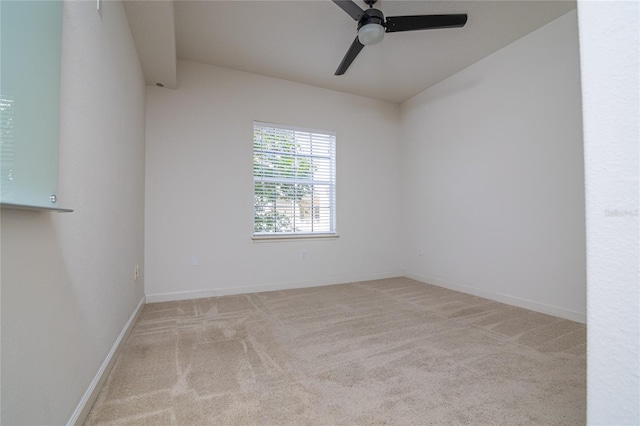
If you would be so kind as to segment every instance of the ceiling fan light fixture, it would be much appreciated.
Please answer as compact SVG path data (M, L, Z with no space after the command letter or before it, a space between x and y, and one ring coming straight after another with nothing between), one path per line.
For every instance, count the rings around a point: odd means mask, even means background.
M374 45L379 43L383 40L385 32L385 28L378 23L368 23L361 26L358 31L358 39L360 43L366 46Z

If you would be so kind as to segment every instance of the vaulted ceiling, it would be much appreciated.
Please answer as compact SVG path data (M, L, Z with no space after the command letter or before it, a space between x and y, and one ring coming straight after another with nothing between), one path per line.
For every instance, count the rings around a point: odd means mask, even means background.
M183 59L263 75L398 103L403 101L498 50L576 7L575 1L551 0L547 1L503 0L498 1L412 0L380 0L375 6L387 16L431 14L468 13L468 22L464 28L388 33L379 45L365 47L344 76L335 76L334 72L356 35L356 22L330 0L300 0L278 1L267 0L191 1L125 0L125 9L148 84L160 83L169 88L179 87L180 77L177 73L176 60ZM362 0L355 0L362 9L367 7Z

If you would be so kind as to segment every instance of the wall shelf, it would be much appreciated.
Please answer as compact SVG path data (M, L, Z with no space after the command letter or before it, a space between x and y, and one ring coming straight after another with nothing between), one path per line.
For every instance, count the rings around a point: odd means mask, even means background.
M7 203L0 203L0 207L3 209L24 210L33 211L48 211L62 213L66 213L73 212L73 209L68 209L56 207L47 207L26 205Z

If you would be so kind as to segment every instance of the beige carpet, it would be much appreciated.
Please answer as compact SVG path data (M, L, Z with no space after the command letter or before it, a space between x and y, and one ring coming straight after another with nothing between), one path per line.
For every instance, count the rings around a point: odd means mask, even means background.
M586 327L576 323L402 278L330 286L146 305L85 424L212 425L373 425L482 424L493 425L542 424L585 424Z

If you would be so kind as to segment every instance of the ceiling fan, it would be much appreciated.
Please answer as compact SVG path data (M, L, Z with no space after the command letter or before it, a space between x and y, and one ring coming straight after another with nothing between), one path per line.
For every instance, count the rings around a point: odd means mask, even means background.
M358 30L357 35L337 69L334 75L343 75L359 53L367 45L373 45L382 41L385 33L431 29L463 27L467 21L467 14L397 16L385 18L381 11L372 7L378 0L363 0L370 8L364 10L351 0L331 0L349 15L358 22Z

